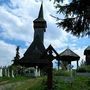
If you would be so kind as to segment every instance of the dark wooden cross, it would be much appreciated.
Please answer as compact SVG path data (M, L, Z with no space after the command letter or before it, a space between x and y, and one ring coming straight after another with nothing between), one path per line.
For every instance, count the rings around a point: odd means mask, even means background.
M47 84L48 90L52 90L53 86L53 77L52 70L53 66L52 62L54 59L58 59L59 57L59 56L55 49L50 45L49 46L46 50L46 52L45 50L46 56L48 60L48 64L47 68L48 66L47 73ZM53 54L54 52L54 56Z

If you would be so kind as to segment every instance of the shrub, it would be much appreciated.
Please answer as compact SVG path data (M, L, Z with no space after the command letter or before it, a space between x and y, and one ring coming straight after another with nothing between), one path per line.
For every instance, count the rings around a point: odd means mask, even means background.
M78 72L86 72L86 69L82 67L76 70Z
M80 72L90 72L90 65L87 65L85 66L80 67L78 70L75 71Z
M52 73L56 76L70 76L70 72L63 70L58 70L56 71L55 71Z

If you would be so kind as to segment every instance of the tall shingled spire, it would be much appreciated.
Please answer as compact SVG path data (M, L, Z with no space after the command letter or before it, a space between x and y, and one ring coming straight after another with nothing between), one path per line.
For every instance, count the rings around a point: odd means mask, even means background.
M38 18L33 21L34 23L34 28L46 28L47 26L46 22L44 18L43 9L43 3L41 3L41 6L39 11Z
M33 22L34 30L34 39L35 41L36 37L39 37L42 43L43 41L44 43L44 33L46 30L47 24L44 18L43 9L43 3L41 3L41 5L38 16Z
M45 18L43 16L43 3L41 3L41 5L39 13L38 18L43 18L41 19Z

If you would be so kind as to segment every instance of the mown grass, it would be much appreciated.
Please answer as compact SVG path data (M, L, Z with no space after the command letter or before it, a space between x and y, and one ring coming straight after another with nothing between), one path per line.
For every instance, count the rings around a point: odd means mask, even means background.
M0 85L10 83L21 81L24 81L31 78L29 77L18 76L14 78L10 77L0 77Z
M21 84L16 86L15 89L16 90L42 90L42 88L43 88L41 84L42 84L42 78L39 78L35 79L30 79L26 81L25 81Z
M21 77L11 78L3 77L5 78L0 78L0 84L2 82L9 81L0 85L6 88L2 89L5 90L3 89L7 90L44 90L43 87L44 89L44 85L42 85L43 83L42 84L44 77L33 78Z
M71 78L71 77L66 75L62 76L60 74L60 76L56 74L56 77L54 74L53 79L54 79L53 84L54 89L52 90L90 90L90 77L80 76L76 76ZM4 90L47 90L45 89L46 85L46 77L31 78L27 77L23 77L19 76L20 77L13 78L9 78L3 77L5 78L0 78L0 82L6 81L9 80L9 83L6 83L2 85L10 84L11 84L11 86L9 85L9 87Z
M68 77L60 77L62 76L58 77L60 76L56 77L58 76L54 77L56 84L56 89L54 90L90 90L90 77L79 76L72 78L70 79L72 80L66 80L64 79Z

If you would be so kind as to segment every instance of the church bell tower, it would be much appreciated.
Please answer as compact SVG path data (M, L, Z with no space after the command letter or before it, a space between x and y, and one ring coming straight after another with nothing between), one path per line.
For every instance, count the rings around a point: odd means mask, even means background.
M45 47L43 41L44 43L44 33L46 30L47 25L45 19L44 20L43 9L43 5L42 3L40 9L39 13L38 18L33 21L34 33L34 39L31 44L26 51L23 56L18 62L20 65L27 67L40 66L38 67L44 66L42 65L46 63L46 60L41 59L42 55L45 50Z
M33 21L34 33L34 41L38 36L39 38L43 44L44 40L44 33L46 30L47 25L45 19L44 20L43 9L43 5L42 3L40 9L39 13L38 18Z

